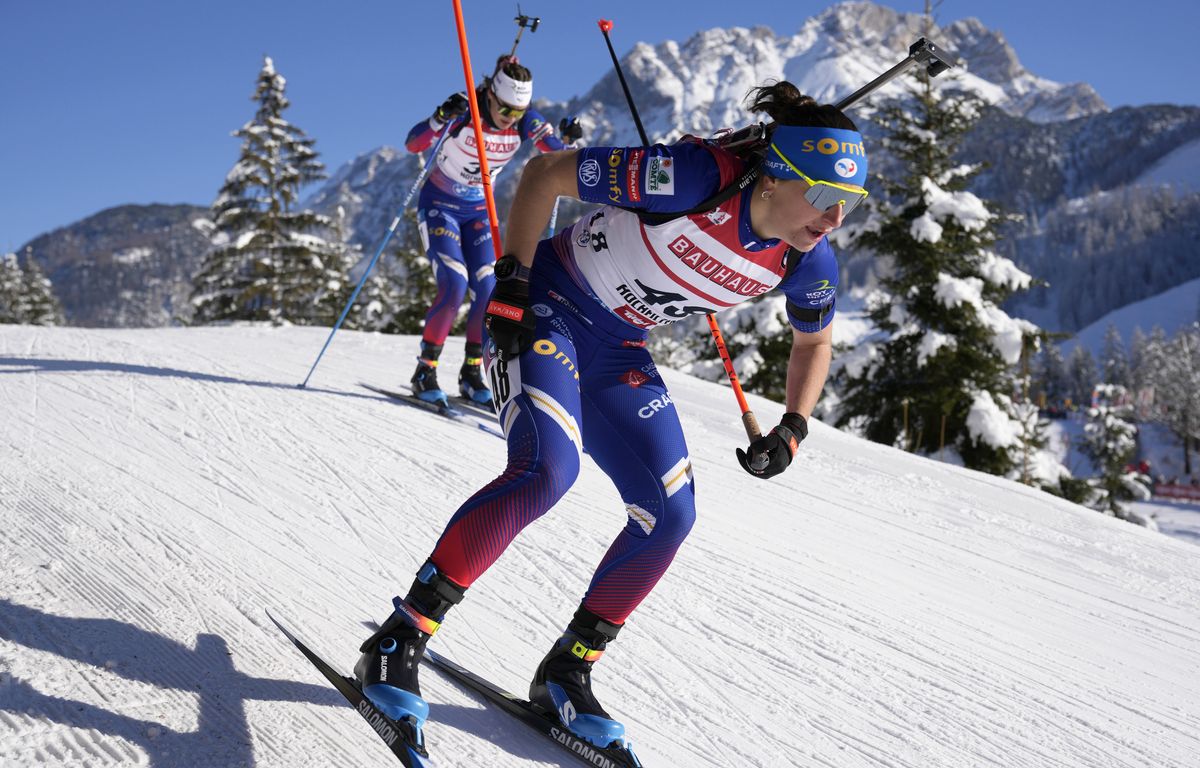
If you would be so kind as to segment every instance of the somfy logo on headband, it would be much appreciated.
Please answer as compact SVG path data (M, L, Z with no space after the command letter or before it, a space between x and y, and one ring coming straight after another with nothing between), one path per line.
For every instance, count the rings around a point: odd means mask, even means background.
M772 136L771 150L764 160L764 171L778 178L800 178L801 174L812 179L832 181L863 186L867 179L868 161L861 134L854 130L824 127L779 125L775 129Z

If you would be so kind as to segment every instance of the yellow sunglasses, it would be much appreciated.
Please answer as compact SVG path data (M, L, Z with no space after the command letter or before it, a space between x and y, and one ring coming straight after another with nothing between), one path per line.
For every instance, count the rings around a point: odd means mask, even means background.
M527 108L516 107L508 104L501 100L496 94L493 89L489 95L495 100L497 111L501 116L517 119L521 118L527 110Z
M806 200L817 209L823 212L836 205L843 205L843 216L848 215L868 197L868 191L832 182L812 179L797 168L779 149L775 144L771 142L770 149L799 177L811 185L804 195Z

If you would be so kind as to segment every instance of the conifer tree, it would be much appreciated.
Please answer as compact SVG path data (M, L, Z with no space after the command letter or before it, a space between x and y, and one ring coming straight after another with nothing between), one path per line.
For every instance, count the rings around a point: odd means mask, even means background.
M1185 475L1192 475L1191 445L1200 443L1200 328L1194 327L1181 330L1167 345L1155 377L1160 419L1181 440L1183 451L1183 470Z
M1140 327L1135 327L1131 339L1129 347L1130 387L1136 392L1141 392L1148 384L1150 371L1146 369L1143 360L1148 339Z
M1038 359L1036 379L1039 393L1044 396L1047 408L1059 412L1063 408L1065 400L1071 396L1071 387L1066 364L1059 346L1053 343L1044 344Z
M32 325L57 326L64 324L64 316L61 304L55 294L50 280L44 275L32 254L31 249L27 249L24 274L26 314L25 322Z
M1129 358L1119 331L1114 324L1110 323L1106 330L1099 373L1102 379L1108 383L1128 388L1130 384Z
M1068 373L1071 384L1071 400L1077 406L1086 406L1091 400L1091 396L1095 385L1100 379L1095 359L1090 350L1082 345L1076 345L1072 352L1068 362Z
M882 181L885 200L875 202L872 218L856 227L859 242L887 259L881 286L869 299L869 314L880 333L856 349L839 374L841 392L838 425L854 427L872 440L934 454L945 444L960 455L966 465L1001 475L1013 471L1018 447L1016 416L1011 396L1017 389L1016 366L1027 337L1041 335L1034 324L1009 317L999 306L1008 296L1029 286L1030 277L991 249L998 215L982 200L966 190L969 179L981 169L955 162L956 147L978 116L979 103L968 94L943 95L925 78L911 101L885 107L880 122L889 128L884 145L903 166L903 176Z
M235 133L243 142L239 159L229 173L212 206L215 227L214 246L194 278L192 298L197 323L236 319L332 325L353 287L346 284L346 251L340 244L327 242L320 234L333 225L329 218L307 210L294 210L303 185L325 178L324 168L313 148L314 141L281 116L290 103L285 95L286 80L276 72L272 60L266 56L252 99L258 106L255 116Z
M0 324L20 324L24 322L25 279L15 253L7 253L0 257Z
M26 267L22 269L16 254L11 253L0 256L0 324L20 324L50 326L64 324L62 307L54 293L51 283L43 274L32 255L31 250L26 250Z
M1118 385L1100 383L1095 386L1096 403L1088 409L1083 450L1093 461L1100 474L1093 484L1101 493L1093 506L1109 514L1125 519L1129 518L1124 501L1149 499L1149 493L1141 477L1126 468L1136 451L1136 427L1131 420L1133 416L1125 388Z
M437 286L419 234L415 211L410 209L403 214L407 225L402 228L403 235L393 249L380 259L364 287L347 321L347 327L396 334L417 334L422 332L426 315L436 296ZM360 267L365 268L367 261L361 260Z

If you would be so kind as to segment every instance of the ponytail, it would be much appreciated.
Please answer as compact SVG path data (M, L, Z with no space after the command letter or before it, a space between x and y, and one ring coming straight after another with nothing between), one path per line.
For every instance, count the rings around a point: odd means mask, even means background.
M775 122L783 125L825 127L853 130L857 131L856 125L840 110L830 104L820 104L812 97L802 94L795 85L787 81L779 81L774 83L753 88L746 97L750 101L749 110L756 113L761 112L765 113Z
M497 58L495 72L503 72L514 80L527 82L533 80L532 75L530 70L523 65L519 64L516 57L504 54Z

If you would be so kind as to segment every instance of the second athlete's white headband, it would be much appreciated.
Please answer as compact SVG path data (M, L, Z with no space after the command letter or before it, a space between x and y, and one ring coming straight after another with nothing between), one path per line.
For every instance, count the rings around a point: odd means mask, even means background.
M492 80L492 90L501 101L511 106L522 108L527 107L531 101L532 95L532 81L526 81L516 80L502 71L497 71Z

